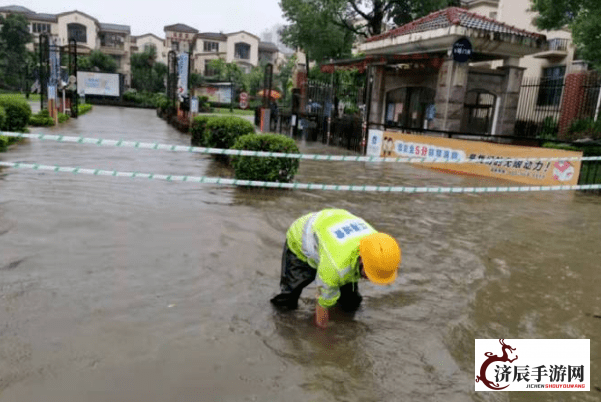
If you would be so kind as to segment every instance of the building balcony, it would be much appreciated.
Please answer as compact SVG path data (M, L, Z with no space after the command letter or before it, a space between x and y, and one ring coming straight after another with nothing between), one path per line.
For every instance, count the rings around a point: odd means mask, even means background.
M111 55L125 55L126 53L125 47L122 43L121 45L113 45L109 46L103 45L100 46L100 51L103 53Z
M570 41L569 39L559 38L548 39L544 51L535 54L532 56L536 58L547 59L559 59L567 57L568 53L568 49Z

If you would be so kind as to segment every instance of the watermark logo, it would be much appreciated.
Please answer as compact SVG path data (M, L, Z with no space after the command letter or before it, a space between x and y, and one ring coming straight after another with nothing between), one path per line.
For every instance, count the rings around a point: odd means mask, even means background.
M512 340L498 339L489 340L485 339L477 339L475 343L475 391L590 391L590 339L516 339Z

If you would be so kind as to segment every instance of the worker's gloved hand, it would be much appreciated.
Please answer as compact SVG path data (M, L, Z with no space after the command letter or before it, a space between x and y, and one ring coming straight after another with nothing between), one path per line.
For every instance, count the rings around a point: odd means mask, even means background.
M316 305L315 316L315 323L318 327L323 329L327 328L327 326L329 319L329 313L327 309L318 304Z

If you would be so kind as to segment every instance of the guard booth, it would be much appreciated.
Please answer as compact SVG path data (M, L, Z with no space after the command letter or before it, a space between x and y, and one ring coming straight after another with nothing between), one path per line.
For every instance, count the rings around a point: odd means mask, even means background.
M487 135L512 135L515 123L520 88L524 69L519 66L519 59L523 56L543 51L546 46L546 36L522 30L455 7L438 11L415 21L366 40L359 48L366 56L360 59L342 60L321 66L322 72L332 72L336 69L358 67L367 69L367 124L369 128L401 129L405 130L473 133ZM491 61L502 61L499 68L491 68Z

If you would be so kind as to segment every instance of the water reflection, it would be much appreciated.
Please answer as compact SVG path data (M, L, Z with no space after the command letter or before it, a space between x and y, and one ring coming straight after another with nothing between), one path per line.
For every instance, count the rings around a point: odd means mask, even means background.
M532 400L527 393L474 393L474 338L595 338L601 329L601 297L598 293L601 228L601 197L568 192L485 194L387 194L352 192L274 190L0 169L0 400L33 400L25 396L28 388L37 387L41 394L66 384L70 368L78 368L82 383L80 398L90 389L114 393L115 400L143 400L144 385L146 372L164 400L172 400L199 385L221 384L212 400L256 400L511 401ZM354 317L336 316L329 331L319 331L312 325L313 301L311 287L304 290L302 309L290 314L274 313L268 301L278 290L281 249L287 227L302 214L330 207L345 208L398 239L404 255L399 279L388 288L361 283L364 304ZM0 156L4 160L193 176L232 177L231 169L205 155L28 141ZM466 186L507 185L501 181L449 175L404 164L301 161L297 182L399 186ZM101 107L60 127L34 131L188 145L189 137L172 129L150 111ZM598 401L599 391L587 393L547 392L535 396L548 401ZM591 342L591 385L601 387L601 345ZM351 154L345 151L310 143L301 145L302 152ZM128 373L130 384L114 389L104 373Z

